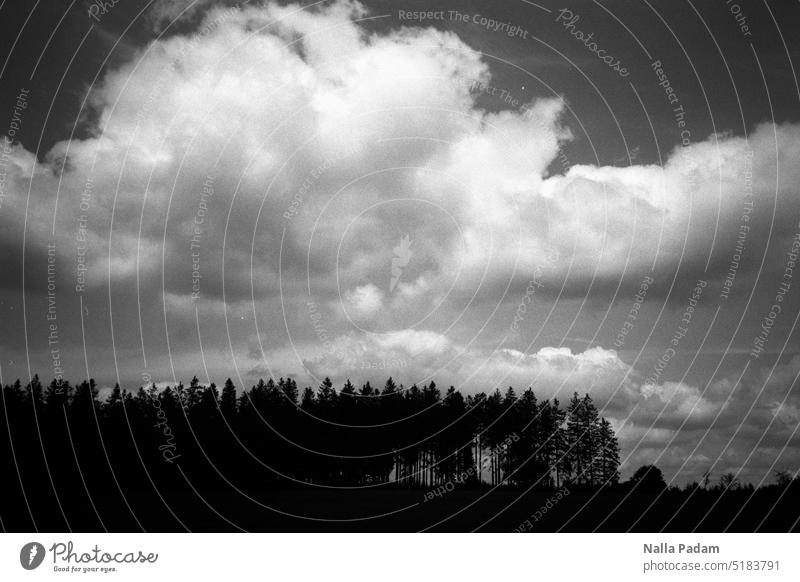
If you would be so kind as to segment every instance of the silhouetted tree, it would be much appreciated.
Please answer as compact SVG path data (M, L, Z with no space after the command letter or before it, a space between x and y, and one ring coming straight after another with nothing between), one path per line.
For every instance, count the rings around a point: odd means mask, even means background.
M235 418L237 410L237 403L236 390L232 381L229 377L224 384L220 400L220 410L222 414L229 423L233 422Z
M567 434L568 454L571 460L571 470L570 481L578 485L593 485L597 482L598 472L598 466L597 462L600 439L600 429L598 412L588 394L581 398L574 392L567 409Z
M605 418L601 418L599 424L599 428L597 432L597 440L599 450L595 458L595 463L596 467L595 474L599 476L600 484L616 485L619 480L619 467L620 463L619 454L619 443L611 425Z
M629 486L639 491L659 491L666 488L666 483L661 470L654 465L644 465L636 470L628 482Z
M610 423L600 418L589 397L575 394L567 410L561 409L557 400L538 400L530 387L518 396L513 388L465 397L451 385L443 396L435 382L406 388L389 377L380 392L366 382L358 391L348 379L338 392L330 378L324 378L316 390L306 386L301 392L292 378L262 379L239 393L229 377L220 392L212 381L206 386L195 375L187 384L140 386L132 392L115 385L102 396L92 378L73 387L66 381L54 380L44 389L36 375L24 389L19 381L2 389L3 403L15 444L24 442L27 453L16 461L25 473L48 485L52 491L80 491L88 503L93 489L121 488L121 484L154 489L163 481L180 484L181 473L174 470L176 461L194 484L226 475L253 486L292 487L302 483L334 485L393 484L404 487L431 487L450 482L458 486L492 485L553 487L569 481L586 486L617 481L620 451Z
M732 472L728 472L720 476L719 483L720 487L724 490L734 490L738 489L742 485L736 475Z
M793 481L794 477L790 471L784 470L775 470L775 477L776 485L782 488L788 487Z

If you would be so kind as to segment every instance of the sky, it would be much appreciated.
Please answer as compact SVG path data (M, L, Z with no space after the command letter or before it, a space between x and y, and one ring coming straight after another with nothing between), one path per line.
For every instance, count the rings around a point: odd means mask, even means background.
M0 130L7 137L0 164L0 381L56 376L133 389L146 382L202 381L250 386L259 378L293 376L302 385L355 382L452 385L466 393L533 387L539 397L567 400L574 391L589 393L618 432L623 451L623 474L653 461L676 483L699 478L706 471L736 471L743 481L770 480L775 469L800 470L798 321L800 276L794 264L800 247L800 90L795 71L800 45L791 28L800 15L798 2L475 2L177 2L121 0L103 9L95 2L2 4Z

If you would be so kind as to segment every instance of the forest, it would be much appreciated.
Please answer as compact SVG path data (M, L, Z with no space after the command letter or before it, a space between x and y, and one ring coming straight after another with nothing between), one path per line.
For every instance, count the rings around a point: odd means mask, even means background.
M62 479L106 471L136 479L141 471L161 473L179 464L185 474L217 473L218 478L237 477L261 486L284 487L307 484L334 486L378 486L423 488L449 482L463 486L485 483L491 485L557 487L566 485L590 487L614 484L619 480L619 445L610 423L600 416L590 396L574 394L565 407L555 400L539 400L530 388L518 396L514 389L464 396L451 386L443 394L434 383L406 388L389 378L379 391L368 382L357 389L348 380L338 391L326 377L316 390L307 387L301 393L294 379L262 380L240 394L229 378L220 391L215 384L203 385L197 379L158 389L154 383L132 393L117 386L101 399L94 379L75 384L53 381L45 388L36 377L24 388L19 381L3 388L3 417L12 446L3 449L5 467L35 472L43 467L25 467L26 463L41 464ZM15 453L23 442L26 455Z
M379 390L366 383L357 389L350 381L337 389L328 377L316 388L300 388L292 378L262 381L242 391L228 378L221 389L192 377L191 382L142 386L134 390L99 388L94 380L42 384L36 376L25 386L19 381L3 387L0 405L0 466L5 492L0 499L0 528L9 531L234 531L473 531L723 531L792 531L798 529L800 480L787 470L776 475L776 483L754 488L732 473L704 476L702 482L670 487L656 465L639 467L627 481L620 482L620 447L611 423L601 416L590 395L574 393L564 405L556 399L539 399L530 387L519 394L513 389L464 395L452 387L441 391L434 382L406 387L389 378Z

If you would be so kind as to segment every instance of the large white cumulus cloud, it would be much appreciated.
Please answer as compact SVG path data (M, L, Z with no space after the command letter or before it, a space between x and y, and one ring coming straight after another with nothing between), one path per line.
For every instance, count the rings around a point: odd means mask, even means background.
M368 16L360 4L341 1L316 10L269 4L208 12L195 34L153 42L128 64L108 74L92 91L93 137L60 142L36 165L30 153L17 148L11 193L17 217L28 208L31 242L48 242L56 196L58 200L55 235L69 261L74 261L73 237L80 215L88 215L90 246L89 284L103 284L110 257L113 279L159 276L163 265L169 292L191 291L190 244L200 209L205 297L220 295L223 259L228 298L249 297L252 285L257 298L276 294L279 270L286 272L281 282L290 289L312 280L312 292L339 300L375 284L383 291L387 259L399 237L411 231L416 259L389 303L397 313L434 305L451 290L468 295L519 275L526 278L556 249L561 260L547 275L577 283L594 278L617 280L622 274L649 269L658 258L662 270L702 261L714 249L722 266L735 235L745 193L745 166L752 169L752 193L762 225L788 233L785 212L771 225L772 206L793 197L800 130L797 126L759 125L749 139L720 136L672 152L664 164L627 167L574 166L564 175L548 176L547 169L564 141L572 138L560 96L538 99L520 110L491 113L478 108L469 84L490 79L488 63L453 34L415 27L369 36L357 21ZM2 235L18 245L21 241L18 219ZM89 179L93 197L88 212L79 207ZM201 202L204 180L212 176L214 197ZM387 329L404 321L383 321Z

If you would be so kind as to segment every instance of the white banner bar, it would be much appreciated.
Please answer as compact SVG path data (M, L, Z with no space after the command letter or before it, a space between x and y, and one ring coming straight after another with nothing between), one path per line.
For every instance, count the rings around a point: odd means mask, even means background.
M537 580L665 580L759 580L800 580L798 537L791 534L349 534L5 534L0 537L0 580L177 580L222 580L234 582L254 580L349 582L379 582L442 579L461 582Z

